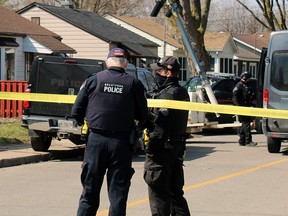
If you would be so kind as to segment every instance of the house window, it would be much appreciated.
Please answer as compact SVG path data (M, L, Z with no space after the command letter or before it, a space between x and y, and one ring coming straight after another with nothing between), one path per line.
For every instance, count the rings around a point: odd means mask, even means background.
M256 63L250 63L249 66L249 71L254 79L255 77L256 79L256 67L257 67Z
M210 56L210 69L211 71L215 71L215 58L214 58Z
M19 46L20 45L16 42L15 38L0 37L0 79L3 80L14 80L15 78L15 58L16 48L14 48Z
M179 79L181 81L187 81L187 58L181 57L179 57L178 60L180 64L180 68Z
M32 63L33 59L36 57L35 53L25 53L25 80L29 80L30 70Z
M224 59L222 58L220 58L220 72L224 72Z
M40 17L31 17L31 21L36 24L40 25Z
M228 73L232 74L233 72L233 63L232 59L229 59L228 69L229 67Z
M236 60L236 63L235 61L233 65L234 69L234 74L237 76L239 76L238 66L239 68L238 63Z
M247 62L243 62L242 66L242 70L241 71L243 72L247 71Z
M220 72L225 73L233 73L233 62L231 58L221 58L220 61Z
M9 80L15 80L15 48L5 48L5 63L6 75L6 79Z

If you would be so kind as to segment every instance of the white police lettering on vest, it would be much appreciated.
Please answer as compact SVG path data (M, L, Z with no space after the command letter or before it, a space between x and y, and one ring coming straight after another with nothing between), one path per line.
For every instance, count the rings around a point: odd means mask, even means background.
M123 85L116 84L106 83L105 82L103 91L109 93L113 93L122 94L123 92Z

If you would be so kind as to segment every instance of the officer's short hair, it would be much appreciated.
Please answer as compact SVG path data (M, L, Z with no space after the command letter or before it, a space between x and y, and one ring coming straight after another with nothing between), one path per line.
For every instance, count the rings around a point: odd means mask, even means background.
M127 63L127 59L125 58L113 57L111 57L106 60L110 63L111 63L119 65L126 64Z

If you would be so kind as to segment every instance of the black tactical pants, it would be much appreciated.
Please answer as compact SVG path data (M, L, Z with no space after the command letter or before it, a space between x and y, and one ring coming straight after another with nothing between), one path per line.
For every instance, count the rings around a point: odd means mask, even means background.
M183 188L184 184L183 161L178 159L169 149L163 149L152 157L146 156L144 168L144 179L148 186L149 199L152 216L167 216L171 215L176 216L190 216L189 209L186 200L183 195L184 195Z
M251 128L250 124L251 122L251 117L249 116L239 116L239 121L242 123L239 132L239 144L246 145L244 144L248 144L252 141Z
M131 167L132 161L132 153L130 145L128 143L128 135L115 135L99 134L91 132L89 135L84 158L81 176L81 180L83 187L83 191L80 200L77 216L95 216L99 206L99 199L100 191L105 173L107 168L107 180L109 200L110 200L109 216L122 216L126 215L126 204L130 185L130 181L135 170Z

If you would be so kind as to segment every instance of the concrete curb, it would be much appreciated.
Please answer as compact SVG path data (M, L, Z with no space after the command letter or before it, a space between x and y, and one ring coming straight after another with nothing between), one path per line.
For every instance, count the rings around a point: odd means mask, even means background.
M2 168L14 166L25 164L35 163L43 161L47 161L51 158L50 153L45 153L41 154L29 155L12 158L10 158L0 159L0 168Z
M26 144L5 145L0 148L0 168L15 166L25 164L35 163L52 160L57 159L65 159L71 157L83 157L84 153L84 146L77 146L68 141L53 141L53 142L48 152L37 152L32 149L30 145Z

